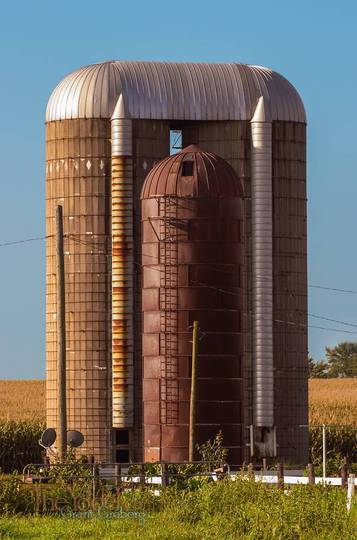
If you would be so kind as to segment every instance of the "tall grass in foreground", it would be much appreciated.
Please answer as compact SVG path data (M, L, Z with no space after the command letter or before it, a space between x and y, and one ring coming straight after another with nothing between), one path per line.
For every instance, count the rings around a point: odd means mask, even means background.
M336 540L341 538L352 539L357 537L357 510L355 505L349 515L346 510L346 491L327 486L294 486L285 491L273 486L239 479L235 481L225 481L203 484L198 489L180 491L169 489L161 496L156 497L145 490L122 494L116 507L111 507L108 514L104 506L98 512L72 513L67 509L61 517L28 515L24 517L13 515L9 518L3 515L0 521L0 538L13 538L72 539L76 538L127 539L139 538L152 539L188 539L192 540L211 539L292 540L305 539Z

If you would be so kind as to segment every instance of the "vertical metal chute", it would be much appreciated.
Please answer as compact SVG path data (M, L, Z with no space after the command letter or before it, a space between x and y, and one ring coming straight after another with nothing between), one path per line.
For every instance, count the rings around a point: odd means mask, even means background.
M134 254L133 227L133 174L132 151L132 120L126 114L123 97L120 95L111 120L112 156L112 370L113 428L131 428L133 424L133 298Z
M252 250L253 272L253 333L254 383L253 405L254 415L253 422L256 427L274 427L274 376L273 353L273 251L272 188L272 125L269 113L269 105L264 98L260 97L253 117L251 121L252 145L252 170L251 174L252 188Z

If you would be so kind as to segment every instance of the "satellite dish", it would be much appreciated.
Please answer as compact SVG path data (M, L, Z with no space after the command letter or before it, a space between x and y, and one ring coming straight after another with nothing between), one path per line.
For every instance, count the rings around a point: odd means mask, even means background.
M79 447L83 444L84 440L84 437L82 433L76 430L69 430L71 431L67 431L67 445L71 447L71 448L75 448Z
M42 433L41 438L39 442L40 445L45 448L49 448L53 445L56 440L56 433L55 429L51 428L48 428Z

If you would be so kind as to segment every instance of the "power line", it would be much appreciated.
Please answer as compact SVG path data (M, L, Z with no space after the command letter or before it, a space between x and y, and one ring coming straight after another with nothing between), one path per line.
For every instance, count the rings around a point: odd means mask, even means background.
M314 325L305 325L301 323L297 323L290 321L275 320L275 322L291 325L295 325L329 331L352 334L357 334L357 332ZM36 237L14 241L0 243L0 247L5 247L13 245L17 245L31 242L43 240L54 237L56 235L45 235L47 236ZM89 239L87 234L85 239L81 239L77 237L82 235L69 234L65 236L77 243L92 247L106 247L100 245L92 239ZM357 294L357 290L349 289L342 289L334 287L328 287L320 285L314 285L310 284L308 288L315 288L323 290L352 294ZM313 314L307 314L311 317L332 322L346 326L357 328L357 324L351 323ZM192 282L197 284L200 286L214 289L220 292L232 295L238 295L234 291L230 291L222 289L199 282ZM212 269L234 274L231 271L222 269ZM98 255L103 255L110 256L110 253L99 252ZM101 234L105 243L105 238L111 236L107 234ZM255 276L261 279L271 279L265 276ZM144 256L154 258L154 256L147 254ZM151 266L151 269L159 271L160 270ZM95 255L95 252L90 254ZM138 266L142 266L139 263Z
M273 319L273 321L281 324L285 324L293 326L297 326L303 328L311 328L318 329L326 331L330 331L355 335L357 335L357 330L356 332L334 328L326 327L315 325L307 325L303 323L299 323L292 321L285 321L278 319ZM233 291L229 291L217 287L193 280L190 283L197 284L202 287L216 290L223 293L238 296L239 293ZM310 316L321 319L339 323L339 324L343 324L357 328L357 324L342 322L337 320L311 314ZM154 270L161 271L157 268L149 267ZM252 317L252 314L244 314L244 315Z
M328 287L317 285L308 285L308 287L331 291L339 292L344 293L357 294L357 290L349 290L337 288Z
M328 287L317 285L312 285L308 284L307 287L311 288L315 288L337 292L357 294L357 290L350 290ZM93 247L98 246L100 245L92 240L88 239L87 240L75 238L75 235L71 234L66 237L76 242L81 244L86 245ZM332 319L311 315L311 316L328 320L331 320L331 322L335 322L346 325L351 326L357 327L357 325L344 322ZM221 268L212 268L212 270L216 270L218 272L228 273L233 275L236 273L229 270ZM157 259L157 256L152 255L143 253L141 254L145 257ZM265 276L255 275L261 279L271 280ZM221 292L225 292L228 294L236 294L228 291L221 290ZM291 291L292 294L295 294L299 291ZM111 236L105 234L101 236ZM105 255L110 256L110 252ZM156 269L152 266L150 267L154 270ZM139 262L137 266L140 266ZM305 284L301 285L306 286Z
M3 247L31 242L35 241L44 240L48 238L54 237L56 235L45 235L47 236L36 237L14 241L0 243L0 247ZM306 285L310 288L314 288L318 289L351 294L357 294L357 290L349 289L344 289L335 287L331 287L313 284ZM86 240L77 239L78 242L89 245L94 246L99 244L94 242L96 241L90 239ZM234 274L231 271L217 268L212 270L222 272ZM64 236L66 237L75 240L75 236L81 236L82 235L68 234ZM258 277L261 279L272 279L265 276L257 275L254 277ZM109 237L112 235L103 233L105 234L95 235L96 236ZM148 254L144 256L150 257L154 257ZM304 286L306 284L301 284Z
M292 321L286 321L275 319L274 318L274 322L276 322L289 325L298 326L306 328L311 328L323 330L350 334L357 335L357 330L356 332L345 330L333 328L314 325L308 325L301 323L296 323Z
M46 235L48 236L37 237L19 240L0 243L0 247L2 247L20 244L41 240L43 240L49 238L54 237L54 235Z
M325 320L347 326L356 327L357 329L357 324L353 323L350 323L334 319L322 316L319 316L309 313L308 316L311 317L323 320Z

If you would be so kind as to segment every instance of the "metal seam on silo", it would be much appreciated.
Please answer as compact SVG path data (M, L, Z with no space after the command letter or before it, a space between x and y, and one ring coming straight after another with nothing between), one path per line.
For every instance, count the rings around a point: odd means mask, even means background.
M134 337L133 320L134 303L133 298L134 257L133 220L133 174L132 151L132 122L130 118L126 118L123 96L120 95L111 120L112 137L112 343L113 397L113 428L133 428L134 412L133 385L134 381L133 338Z
M192 64L197 84L197 105L195 119L200 120L205 119L204 115L203 114L203 109L206 102L206 97L204 85L202 85L200 81L202 81L202 75L199 68L198 64L194 63Z
M110 87L110 65L108 62L106 65L101 84L100 97L100 101L101 117L108 117L111 111L109 109Z
M261 95L251 122L252 144L252 172L251 176L252 188L252 242L253 306L253 353L254 363L253 386L253 407L254 425L261 427L272 427L274 423L274 375L273 352L273 251L272 188L272 126L267 102Z
M68 104L67 102L65 108L70 110L69 117L71 119L77 118L79 115L79 107L80 95L83 82L83 75L82 70L79 77L74 78L74 82L71 87L70 94L70 99L67 98Z
M195 117L195 98L192 83L191 77L191 73L188 65L186 63L184 64L185 68L185 78L184 76L185 85L186 89L185 90L188 100L188 105L187 109L188 113L187 119L191 119Z

